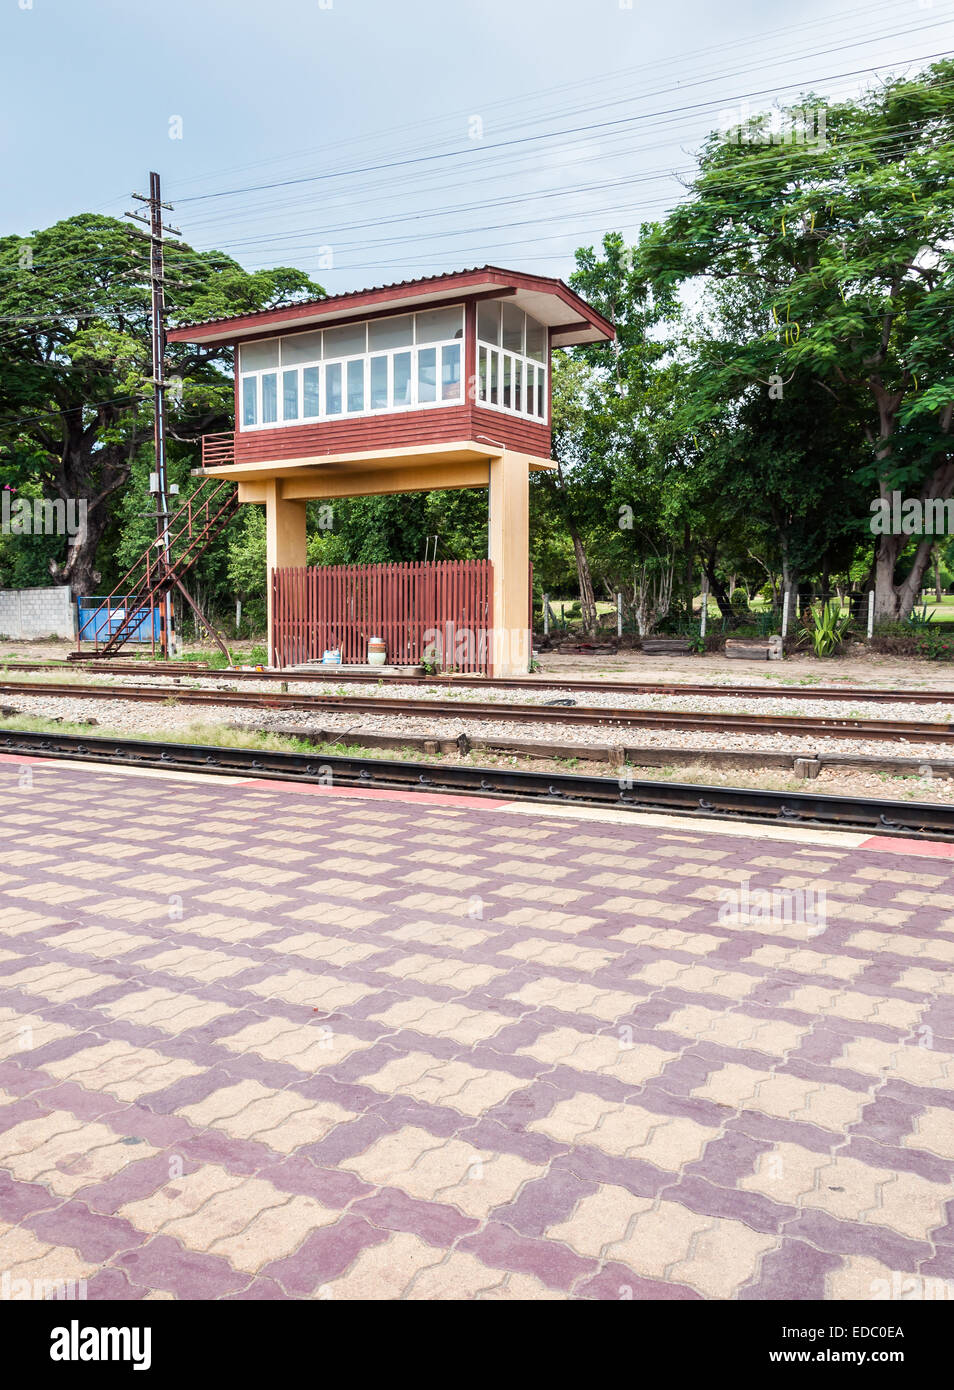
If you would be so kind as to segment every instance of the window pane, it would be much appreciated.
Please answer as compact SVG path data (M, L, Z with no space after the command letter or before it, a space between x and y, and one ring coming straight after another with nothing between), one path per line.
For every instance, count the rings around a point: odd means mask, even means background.
M460 400L461 388L461 348L459 343L445 346L442 350L442 400Z
M543 363L546 343L546 331L544 326L527 315L526 320L526 356Z
M536 409L535 377L536 369L532 363L526 363L526 382L525 387L526 393L524 412L533 415Z
M303 371L303 417L308 418L318 417L320 408L319 385L319 367L306 367Z
M546 387L545 374L542 370L538 369L537 374L537 414L542 419L546 419Z
M436 400L436 372L437 356L435 348L425 348L418 351L418 402L428 402Z
M393 406L410 405L412 400L411 391L411 352L402 352L395 354L393 361Z
M502 344L504 348L517 353L523 353L524 312L508 302L502 305L503 321L503 327Z
M325 367L325 385L326 397L325 410L328 415L340 414L342 410L342 370L340 362Z
M283 366L291 366L303 363L320 361L322 355L321 348L321 331L291 335L281 340L281 360Z
M349 412L359 412L364 410L364 396L365 392L364 375L365 364L363 359L348 362L347 367L347 408Z
M297 369L283 372L283 420L294 420L298 418L298 374Z
M512 398L512 369L513 359L509 354L503 353L503 380L502 403L507 409L512 408L513 403Z
M373 351L390 348L410 346L413 342L413 315L407 314L370 321L368 325L369 350Z
M500 301L487 301L478 304L477 332L480 340L489 344L499 345L500 337Z
M261 379L262 383L262 423L273 423L277 421L277 373L273 372L264 374Z
M371 359L370 368L370 404L372 409L385 409L388 405L388 356L378 356Z
M522 412L524 409L523 386L523 363L521 359L515 359L514 364L514 409Z
M251 426L257 424L257 377L243 377L242 384L242 423L246 426Z
M488 352L486 348L480 347L478 350L478 392L480 400L486 402L488 398Z
M416 318L416 340L418 344L444 341L463 336L463 308L449 308L417 313Z
M279 339L272 339L264 341L241 345L240 350L241 371L247 372L279 366Z
M366 323L362 323L355 325L347 325L334 329L324 330L324 356L326 360L364 353L366 349Z
M490 384L489 399L490 403L494 405L498 404L499 359L500 355L499 352L491 351L488 354L490 366Z

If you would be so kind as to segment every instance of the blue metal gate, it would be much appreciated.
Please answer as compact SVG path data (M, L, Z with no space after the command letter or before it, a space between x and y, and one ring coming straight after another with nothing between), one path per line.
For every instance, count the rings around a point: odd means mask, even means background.
M104 607L105 599L101 597L89 596L77 598L79 640L104 642L126 622L129 597L111 596L108 607ZM160 625L160 613L158 608L152 611L148 605L137 609L140 619L129 632L128 641L151 642L159 639Z

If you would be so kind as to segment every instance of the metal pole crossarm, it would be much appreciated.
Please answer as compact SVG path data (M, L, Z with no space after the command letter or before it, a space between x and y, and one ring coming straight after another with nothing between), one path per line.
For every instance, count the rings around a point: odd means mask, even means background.
M155 201L158 206L170 210L174 210L174 205L156 200L150 196L139 194L138 192L134 192L130 195L135 199L142 202L151 204Z

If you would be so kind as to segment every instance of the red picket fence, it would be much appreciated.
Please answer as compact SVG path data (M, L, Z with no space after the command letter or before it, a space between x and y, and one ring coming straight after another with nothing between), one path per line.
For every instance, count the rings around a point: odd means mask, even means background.
M368 638L375 636L385 639L387 664L412 665L428 659L465 672L492 674L492 563L488 560L473 561L304 567L278 569L273 572L273 639L272 664L281 668L321 659L325 649L340 648L342 663L366 663Z

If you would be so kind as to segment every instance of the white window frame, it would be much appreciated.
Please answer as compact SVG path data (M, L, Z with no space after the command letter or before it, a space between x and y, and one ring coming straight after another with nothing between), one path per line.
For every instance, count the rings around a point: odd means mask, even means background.
M549 423L548 372L546 364L536 359L513 353L498 346L477 340L477 389L476 404L495 411L542 424ZM515 381L515 364L521 364L521 392L523 399L521 408L503 404L504 376L504 366L506 358L510 358L511 382ZM528 375L529 367L535 368L534 385L537 396L540 388L536 374L542 374L542 398L544 413L539 415L535 410L526 410ZM481 390L481 353L487 354L486 393ZM496 364L497 402L490 400L490 387L493 365Z
M246 372L241 369L241 343L237 363L239 403L237 429L243 433L298 427L331 421L335 422L464 405L466 401L465 390L466 355L465 351L466 315L461 305L462 336L425 343L417 343L417 314L412 314L414 343L327 359L323 357L286 366L281 363L281 340L294 335L280 335L255 341L278 343L278 365ZM436 350L436 400L420 401L418 397L418 353L432 348ZM395 357L403 352L411 355L411 401L400 405L393 404ZM388 406L371 408L371 358L387 357ZM364 365L364 410L351 412L347 410L347 384L349 363L361 360ZM455 346L459 349L460 365L457 396L443 400L443 357L445 348ZM304 416L304 370L315 367L319 368L319 415ZM262 423L262 378L273 373L277 376L277 420ZM342 411L330 414L327 410L326 387L328 366L340 365ZM298 417L287 420L283 418L284 373L297 371ZM255 424L244 424L245 382L255 381Z

